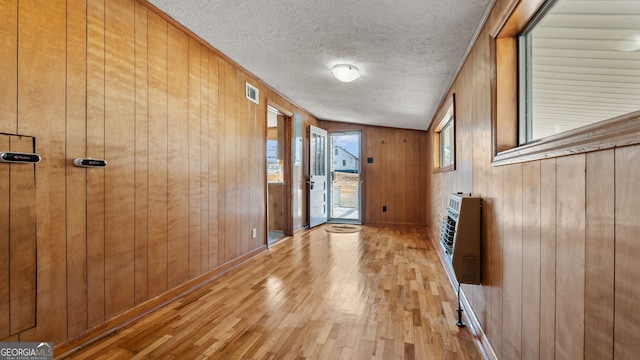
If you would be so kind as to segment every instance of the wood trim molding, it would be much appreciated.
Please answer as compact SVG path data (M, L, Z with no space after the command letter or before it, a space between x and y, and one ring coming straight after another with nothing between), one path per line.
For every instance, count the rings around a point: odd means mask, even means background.
M502 38L496 39L496 111L495 126L492 131L496 134L496 139L495 150L499 152L516 147L518 139L518 58L517 43L516 38Z
M489 33L491 37L496 38L511 16L521 0L508 0L504 6L501 13L498 16L495 22L490 29Z
M125 327L182 296L194 291L216 279L227 272L236 268L266 250L266 246L263 245L250 252L235 259L215 269L210 272L197 277L179 286L141 304L92 329L88 330L78 338L60 344L55 346L54 350L56 358L63 358Z
M450 165L450 166L439 168L434 168L432 171L434 174L447 172L454 171L456 170L454 165Z
M460 300L462 308L463 308L468 327L472 335L483 355L485 359L497 360L499 359L491 344L466 296L463 289L460 290ZM445 260L446 258L436 237L429 231L428 236L436 251L454 292L457 290L457 281L451 265ZM456 319L450 319L451 323ZM472 286L483 286L481 285L469 285Z
M201 44L221 58L235 67L249 75L262 85L266 87L271 91L290 103L292 106L296 107L312 116L312 117L317 118L316 116L300 106L282 93L269 85L263 80L247 70L232 59L213 46L196 34L151 3L147 0L134 0L148 9L150 11L159 16L163 19Z
M490 35L495 38L505 38L518 36L527 25L533 17L544 4L547 0L509 0L505 6L497 21L493 25L490 31Z
M432 122L433 132L432 130L430 136L434 137L432 143L433 145L433 173L447 172L456 170L457 138L457 128L456 121L457 115L455 99L455 93L449 93L446 98L446 100L438 110ZM453 117L453 136L454 140L453 157L453 162L450 166L440 167L440 133L443 127L448 123L450 110Z
M640 144L640 110L605 121L596 123L548 137L535 142L500 152L494 158L492 165L497 166L576 154L632 145Z
M394 226L402 228L425 228L426 224L424 223L405 223L383 222L366 222L366 224L363 220L362 225L363 225L375 227L381 227Z
M455 107L454 103L455 93L451 93L446 96L445 100L440 107L436 113L433 124L435 125L434 132L439 132L446 123L445 117L453 105L454 118L455 120Z
M280 105L275 102L268 99L267 101L267 105L269 108L269 106L275 109L281 113L283 115L287 117L293 117L294 113L291 111ZM291 102L288 100L287 100L287 101Z

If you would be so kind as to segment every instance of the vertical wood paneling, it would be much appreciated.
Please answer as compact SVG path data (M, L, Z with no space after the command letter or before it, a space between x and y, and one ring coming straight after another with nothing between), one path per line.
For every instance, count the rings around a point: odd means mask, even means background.
M640 242L638 241L640 210L638 199L640 192L640 168L638 164L639 147L633 147L619 148L615 150L615 281L614 358L619 359L633 358L640 354L640 342L638 336L640 332L640 317L637 310L638 299L640 298L640 268L637 263L640 256Z
M407 218L407 209L408 205L407 198L408 181L407 156L408 148L407 131L396 131L392 140L395 145L395 152L398 156L389 162L392 164L393 173L397 176L393 184L388 184L388 188L393 190L394 194L393 198L394 204L393 206L394 212L393 222L399 222Z
M110 318L132 307L134 303L134 221L135 216L134 201L135 196L134 177L134 167L131 163L130 154L135 153L135 76L134 61L135 57L134 46L134 3L126 0L105 1L105 155L110 166L106 169L105 188L106 220L105 237L105 316Z
M506 359L520 359L522 355L522 306L523 286L522 282L523 268L522 262L523 222L522 214L523 198L523 172L522 163L505 167L503 174L504 197L503 202L503 266L503 342L502 357Z
M540 253L541 249L540 206L541 180L540 176L541 170L540 162L536 161L523 164L523 222L522 231L523 235L522 246L522 265L523 269L522 286L522 359L539 359L540 343L540 309L541 260Z
M250 249L254 249L263 244L265 239L264 226L261 222L262 217L260 209L265 208L260 204L266 204L266 199L259 195L263 193L261 185L264 181L264 177L266 166L262 166L261 158L266 159L266 154L263 149L264 141L253 141L250 139L266 139L261 130L265 127L266 118L266 114L263 115L261 106L250 103L248 131L249 147L248 146L249 161L248 166L250 171L249 176L251 180L249 188L250 195L248 200L250 208L251 228L256 228L257 235L255 239L251 239ZM260 95L260 103L265 102L264 95ZM264 94L266 89L260 89L260 94ZM295 210L292 210L292 216L295 220ZM296 173L294 168L294 178Z
M640 249L636 241L638 229L636 225L640 209L636 204L638 170L635 164L639 152L636 146L525 163L521 165L491 166L491 149L494 134L489 133L499 107L501 114L514 113L511 99L515 93L505 94L506 98L495 97L495 82L513 83L514 78L495 79L495 42L486 31L500 16L501 11L515 2L510 0L498 0L486 26L450 91L455 92L460 111L457 140L463 143L457 158L459 167L457 172L430 175L429 225L434 233L438 232L437 214L442 211L442 202L452 187L463 187L472 181L474 193L482 194L482 188L486 187L487 196L485 200L488 226L488 262L482 287L464 286L465 291L475 313L481 320L483 308L487 309L488 321L479 320L499 358L538 358L542 359L589 358L631 358L640 352L637 334L640 330L634 304L640 293L640 277L635 265ZM504 59L497 54L498 66L515 67L515 58ZM496 131L513 132L513 127L499 125ZM513 176L518 166L524 172L521 180ZM518 250L518 236L512 236L516 231L521 233L522 247ZM519 251L521 264L516 263L512 256ZM521 224L517 222L519 204L522 208ZM518 318L517 304L521 304L522 317ZM474 164L470 173L467 167L470 160ZM513 344L521 341L520 352ZM466 122L470 113L472 117L471 123ZM505 143L497 146L513 146Z
M399 189L395 186L402 185L397 183L397 178L384 175L383 180L384 185L382 193L386 195L382 203L387 206L386 212L379 213L383 223L393 223L396 219L395 215L398 210L399 202L396 201L396 197L399 193ZM395 139L395 134L390 132L384 132L380 139L381 149L381 166L384 172L388 172L388 169L394 169L394 163L397 146Z
M540 193L540 209L541 243L540 256L541 272L540 305L541 309L540 320L540 359L553 359L555 355L555 340L556 306L555 302L556 296L556 202L557 195L556 190L557 175L556 170L556 159L541 160L540 176L541 180Z
M557 175L556 276L556 358L563 359L572 358L576 359L584 357L584 305L585 281L585 155L580 155L557 158Z
M416 185L417 188L422 190L418 193L422 196L418 199L419 213L416 221L419 223L424 223L428 224L429 214L429 200L431 197L431 191L429 174L433 165L430 164L432 157L428 150L431 146L429 142L429 135L425 136L418 136L418 143L419 141L418 149L419 159L418 157L419 164L418 168L419 172L419 179Z
M188 94L189 90L188 57L188 37L172 25L168 26L168 126L170 130L168 134L168 214L169 218L168 229L168 286L172 288L188 280L189 244L189 210L188 206L189 192L189 164L188 160L189 142Z
M9 204L10 196L9 167L6 163L0 166L0 265L0 294L0 339L4 339L10 335L10 297L9 290L10 268L10 249L9 232L10 210ZM0 149L10 149L9 136L4 135L0 135Z
M362 183L361 188L363 218L364 224L391 224L424 225L427 220L426 216L427 208L427 174L432 172L428 162L432 154L422 151L427 149L428 137L427 132L403 129L397 129L342 123L330 121L319 121L317 125L331 132L356 130L361 132L362 149L361 160L362 169L361 176ZM382 205L387 205L387 212L382 211ZM373 158L373 163L368 163L367 158Z
M247 184L247 194L246 198L247 206L247 215L251 220L245 230L248 241L248 247L249 251L257 248L264 243L263 237L260 236L265 233L260 229L263 225L258 216L261 204L266 204L257 197L258 192L261 188L263 170L267 168L259 166L258 156L262 157L262 147L263 141L254 141L251 139L258 139L260 134L258 129L264 127L264 122L266 122L266 114L262 117L258 118L261 114L261 106L248 101L248 109L247 130L245 134L247 138L246 148L247 158L245 169L247 176L250 180ZM256 239L252 237L252 228L256 228ZM260 104L264 103L263 95L260 95ZM265 88L260 88L260 94L264 94ZM290 221L294 220L293 209ZM251 82L256 83L253 79L249 78ZM293 126L293 118L290 121ZM266 159L266 152L263 157ZM296 173L292 173L294 177Z
M76 336L87 328L87 265L86 261L87 249L87 224L86 220L87 208L87 171L73 166L68 160L66 169L67 191L67 237L66 242L67 250L67 307L75 310L67 313L69 336ZM86 45L87 33L87 15L86 1L79 0L67 1L67 33L66 128L66 150L67 158L86 157L86 136L74 136L78 134L86 134L87 74L87 49Z
M218 105L220 97L219 92L219 78L218 74L219 64L219 58L214 54L209 51L209 66L208 81L209 85L208 120L209 155L208 159L209 165L208 183L209 195L208 201L209 211L208 216L209 222L208 245L209 250L208 255L209 270L220 264L219 238L219 210L220 206L219 199L219 163L221 158L219 154L220 144L219 136L220 130L219 124L220 120Z
M189 253L188 268L188 277L193 278L201 273L202 260L200 256L202 248L201 230L202 226L200 214L202 210L201 205L202 188L201 179L201 122L201 84L200 80L201 76L201 66L200 51L201 45L194 39L190 38L188 41L188 49L189 91L188 95L189 99L188 109L189 113L188 124L188 147L184 150L188 151L188 187L189 219L188 236L189 242L188 249Z
M209 255L210 251L209 246L209 193L210 187L208 182L209 174L210 153L209 118L209 83L210 79L209 74L209 51L203 45L200 49L200 154L199 162L200 162L201 171L199 175L201 184L200 200L200 212L201 232L200 237L201 245L200 261L201 273L209 271Z
M167 36L168 26L165 20L153 13L148 14L148 90L149 104L153 104L149 108L149 163L153 165L148 168L148 199L149 203L148 214L149 227L148 254L148 298L156 296L167 290L168 282L168 173L168 121L167 56Z
M10 302L10 326L11 334L16 334L24 330L34 327L36 323L36 208L34 165L26 164L16 164L11 166L9 174L10 196L9 222L10 270L9 288ZM10 138L10 151L23 152L34 152L34 140L30 137L19 137L15 136Z
M363 157L365 162L366 174L369 182L378 184L382 187L377 191L370 187L365 187L364 198L367 205L364 209L365 213L364 221L369 222L380 221L380 215L382 210L384 190L382 159L382 151L380 131L378 128L371 128L365 130L366 153ZM368 158L372 158L373 163L368 163Z
M87 3L87 119L87 156L92 158L105 159L104 147L105 107L105 66L104 62L105 28L105 17L104 0L92 0ZM105 319L105 258L105 169L91 169L87 174L87 288L88 328L94 327L102 323Z
M266 198L261 184L265 182L263 179L266 175L266 141L253 141L250 139L266 139L266 132L262 132L266 125L266 116L266 107L251 103L248 126L248 150L250 158L248 164L249 176L252 180L249 185L249 214L252 220L251 225L247 230L250 242L250 249L255 249L266 243L266 234L264 230L265 225L262 221L261 209L266 208ZM303 227L297 225L296 207L299 201L296 192L296 186L300 185L299 178L296 178L296 169L292 165L292 195L291 220L294 231ZM260 86L260 104L266 103L266 88ZM252 236L251 228L256 228L257 235L255 239ZM291 161L293 164L293 134L292 132L292 154ZM292 130L293 133L293 118L291 118ZM263 157L265 162L264 167L262 163Z
M615 226L615 195L615 178L610 176L602 176L602 174L615 174L615 155L614 150L610 150L587 154L586 175L586 213L585 266L585 359L613 359L613 344L614 320Z
M476 195L482 194L478 192L473 193L474 184L478 183L475 178L478 174L474 171L476 151L473 146L473 141L476 130L476 102L472 94L476 92L475 61L477 51L471 51L466 61L466 70L464 76L464 90L469 92L465 97L470 99L462 104L464 112L460 120L457 119L458 115L456 113L456 122L464 129L463 136L456 136L459 142L456 147L462 149L462 157L473 160L471 161L462 162L463 166L459 170L466 172L461 178L466 180L458 188ZM480 288L476 286L466 286L465 294L476 306L477 311L476 316L482 315L482 302L479 298Z
M248 167L249 163L249 143L247 135L248 131L249 109L252 103L247 99L237 98L240 99L236 110L237 128L237 146L237 172L238 178L249 180L250 176ZM237 204L240 211L239 215L236 219L236 224L238 243L237 254L241 254L249 252L251 219L249 215L250 210L250 181L238 182ZM238 72L237 79L236 89L242 89L248 79L242 72Z
M366 135L364 139L365 145L365 152L363 155L363 166L364 166L368 183L383 185L382 181L383 177L381 163L382 159L381 154L380 137L378 128L369 128L364 131ZM369 222L380 221L379 217L383 204L383 188L377 187L377 191L366 185L363 196L366 204L364 211L364 221ZM368 164L368 158L372 158L373 162Z
M59 309L66 309L66 248L65 168L66 164L65 150L66 30L66 1L56 0L47 2L31 1L19 1L18 52L18 133L30 135L36 137L39 151L43 160L37 167L38 185L36 189L38 223L37 227L38 271L37 305L38 323L43 324L32 331L21 334L20 341L26 341L37 338L57 342L67 338L67 314Z
M408 139L407 162L407 171L413 172L413 176L407 176L407 193L409 194L407 197L407 214L406 221L415 224L420 224L420 204L422 201L420 194L425 192L420 187L420 168L422 167L420 163L420 137L414 132L410 131L407 135ZM415 194L415 196L411 196L411 194Z
M148 76L147 72L148 62L148 51L147 47L148 35L148 21L147 8L135 1L135 128L135 257L135 304L140 304L148 299L148 206L148 163L149 143L148 134L149 130L148 111Z
M237 156L239 168L238 169L238 178L249 179L250 175L249 170L249 143L248 135L249 117L250 107L254 104L247 99L238 97L239 101L237 109L237 118L239 122L238 133L238 144L239 146ZM250 191L251 181L249 180L244 182L238 183L239 187L239 191L237 200L241 210L236 219L236 225L239 242L238 255L243 254L249 251L251 242ZM242 89L245 85L245 81L250 81L244 72L238 72L236 89Z
M218 138L218 186L218 230L218 263L221 264L225 263L227 242L226 225L226 214L227 212L225 207L227 203L226 190L226 180L229 176L230 170L225 168L226 162L227 133L226 124L227 120L225 116L227 91L226 77L227 71L226 61L222 58L218 58Z
M267 237L265 224L262 219L266 219L266 206L267 202L265 189L263 188L266 176L266 147L264 141L255 141L251 150L255 157L255 162L252 166L254 180L255 214L254 214L256 223L253 224L257 227L258 236L256 240L256 245L259 246L265 243ZM293 186L297 191L294 198L294 202L297 206L298 211L292 212L294 229L298 229L306 226L306 219L302 204L306 195L306 180L303 175L303 171L302 166L294 166L294 182ZM260 106L256 108L257 114L253 136L257 139L266 139L266 107ZM262 95L260 100L266 102L266 96ZM267 89L262 89L261 94L267 93ZM302 134L305 134L303 122Z
M237 71L232 64L225 62L223 67L225 67L223 81L225 85L224 94L224 101L225 105L224 110L224 158L221 171L225 179L223 189L225 198L223 211L224 221L224 258L225 262L234 259L237 255L239 241L237 234L236 220L238 212L238 190L237 186L238 172L238 159L237 112Z
M456 169L455 173L449 173L453 181L454 188L451 191L457 191L470 192L473 187L473 181L474 177L472 161L473 157L473 143L472 110L473 106L472 95L475 91L472 88L474 82L472 74L473 58L473 53L470 53L470 57L466 60L468 65L464 67L460 75L461 86L456 89L455 121L454 128L456 140L455 146L456 162Z
M0 339L28 341L48 340L60 343L102 326L111 319L199 275L263 245L265 212L264 153L265 106L247 102L244 96L244 81L257 84L264 98L271 90L235 65L224 60L155 13L145 3L130 0L46 1L1 1L0 78L0 111L3 115L0 132L34 135L43 159L36 167L37 187L32 183L33 201L12 202L0 196L0 233L9 232L10 213L36 212L37 228L16 223L16 231L23 233L30 229L37 232L37 303L25 302L29 282L14 280L15 290L3 287L0 294L0 330ZM73 166L71 160L76 157L105 158L110 165L103 169L84 169ZM9 268L14 262L7 234L0 245L7 266L0 270L0 281L9 279ZM36 261L35 253L21 248L15 260ZM1 188L10 188L8 165L2 178ZM8 309L15 303L24 310L21 318ZM280 96L276 97L292 111L301 111ZM36 268L30 267L16 274L27 278ZM252 240L250 230L257 227L259 236ZM304 123L315 122L307 113ZM11 330L21 333L11 337ZM36 323L37 327L21 332Z
M490 178L488 211L491 231L490 234L491 243L490 248L490 283L491 289L490 310L491 316L487 333L498 357L502 358L503 334L503 304L504 290L503 257L504 239L502 230L504 226L500 216L503 212L502 201L503 173L504 167L495 167L491 169L489 176Z
M490 93L485 90L490 85L489 61L490 57L488 42L480 40L474 50L474 87L473 92L475 96L472 116L474 132L473 137L474 141L478 146L473 145L473 172L474 176L472 193L485 197L489 193L490 169L487 165L491 160L491 130L490 126L491 112L491 106ZM483 220L482 249L483 258L482 263L482 275L488 284L492 284L490 265L490 258L492 241L490 235L491 222L487 220L489 215L487 206L483 206L482 213ZM490 302L492 287L477 287L480 294L475 301L474 310L479 321L486 330L490 326L491 306ZM480 35L481 39L487 37L486 30Z
M18 53L18 31L18 4L17 0L6 0L0 2L0 60L0 85L0 114L2 114L2 120L0 123L0 132L7 133L16 133L18 124L17 109Z

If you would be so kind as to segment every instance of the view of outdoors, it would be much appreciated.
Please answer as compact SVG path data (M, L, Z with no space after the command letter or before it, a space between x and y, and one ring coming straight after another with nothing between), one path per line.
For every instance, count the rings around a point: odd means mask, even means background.
M278 144L277 140L267 140L267 170L268 182L284 182L284 175L282 167L282 160L278 158Z
M332 204L330 217L334 219L360 221L360 216L359 212L360 172L359 166L360 158L360 133L349 132L347 133L337 133L331 134L331 142L332 146L330 155L332 167L332 179L331 194Z

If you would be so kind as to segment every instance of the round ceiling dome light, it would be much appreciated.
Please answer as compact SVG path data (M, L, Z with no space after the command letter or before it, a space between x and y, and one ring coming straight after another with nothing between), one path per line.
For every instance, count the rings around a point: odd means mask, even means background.
M353 65L345 64L340 64L333 67L331 71L332 75L338 80L342 82L351 82L355 80L360 77L359 69Z

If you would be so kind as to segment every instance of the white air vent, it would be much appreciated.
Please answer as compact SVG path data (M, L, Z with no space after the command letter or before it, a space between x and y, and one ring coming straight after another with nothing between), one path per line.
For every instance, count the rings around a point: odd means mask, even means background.
M247 82L246 85L246 95L247 99L257 104L259 104L259 89L252 85Z

